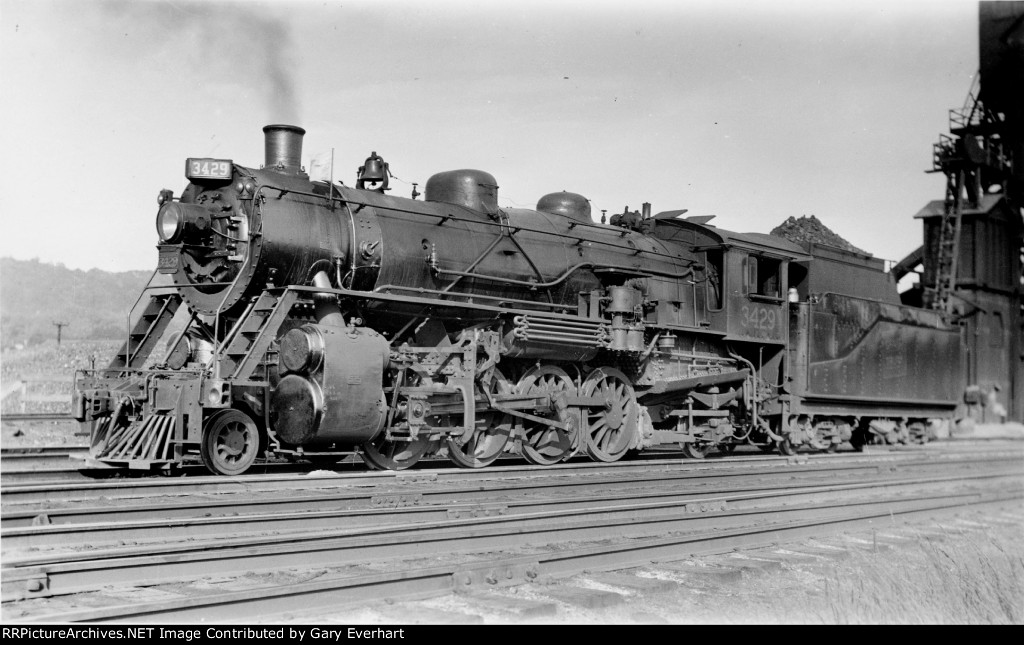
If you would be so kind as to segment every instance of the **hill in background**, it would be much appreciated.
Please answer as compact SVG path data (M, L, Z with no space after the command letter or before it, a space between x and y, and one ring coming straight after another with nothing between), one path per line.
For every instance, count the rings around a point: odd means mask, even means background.
M34 260L24 261L0 257L0 346L7 348L20 344L30 346L57 339L57 329L53 322L70 323L62 331L62 339L121 339L125 336L126 317L150 275L151 271L132 271L115 273L94 269L87 271L69 269L59 264L55 265Z

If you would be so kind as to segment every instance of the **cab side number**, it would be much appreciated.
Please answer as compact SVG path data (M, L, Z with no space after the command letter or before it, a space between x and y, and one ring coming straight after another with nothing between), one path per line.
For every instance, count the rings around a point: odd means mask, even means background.
M742 323L743 327L771 331L775 331L777 315L775 310L767 308L754 306L745 306L741 307Z

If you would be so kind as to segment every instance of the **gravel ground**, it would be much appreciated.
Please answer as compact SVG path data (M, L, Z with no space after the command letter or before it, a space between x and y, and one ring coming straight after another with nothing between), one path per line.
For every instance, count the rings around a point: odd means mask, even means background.
M1024 613L1024 505L979 512L971 511L939 520L899 525L781 545L772 548L663 563L617 572L588 572L571 578L465 594L453 594L416 602L385 602L371 608L271 617L271 622L367 624L831 624L1022 624Z

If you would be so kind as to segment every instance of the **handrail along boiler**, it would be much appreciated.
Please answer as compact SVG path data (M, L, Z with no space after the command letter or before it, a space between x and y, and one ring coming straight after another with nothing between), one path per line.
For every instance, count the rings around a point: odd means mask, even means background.
M156 224L160 242L157 268L131 315L125 344L107 367L78 373L73 407L92 437L87 467L165 469L200 460L215 474L239 475L263 455L332 462L355 450L376 469L403 469L430 455L445 455L462 467L484 467L505 454L520 455L533 464L552 465L582 452L599 461L615 461L631 451L670 445L696 458L746 442L790 453L803 444L830 451L841 441L922 432L925 420L954 414L960 353L957 330L943 314L901 306L890 277L872 257L763 235L727 232L681 212L625 212L600 225L592 220L589 201L576 193L558 192L541 197L535 210L498 207L496 178L479 170L444 171L429 178L421 201L386 195L389 168L375 152L360 169L355 188L311 179L300 166L303 129L277 124L265 127L266 160L259 170L221 159L191 158L186 163L187 186L179 197L161 190Z

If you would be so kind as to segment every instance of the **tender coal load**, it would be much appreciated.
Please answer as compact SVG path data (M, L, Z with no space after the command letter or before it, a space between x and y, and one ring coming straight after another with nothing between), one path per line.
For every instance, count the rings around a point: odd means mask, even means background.
M795 243L809 242L831 246L868 255L870 254L854 246L828 228L813 215L809 216L802 216L798 219L791 216L779 226L773 229L770 234Z

